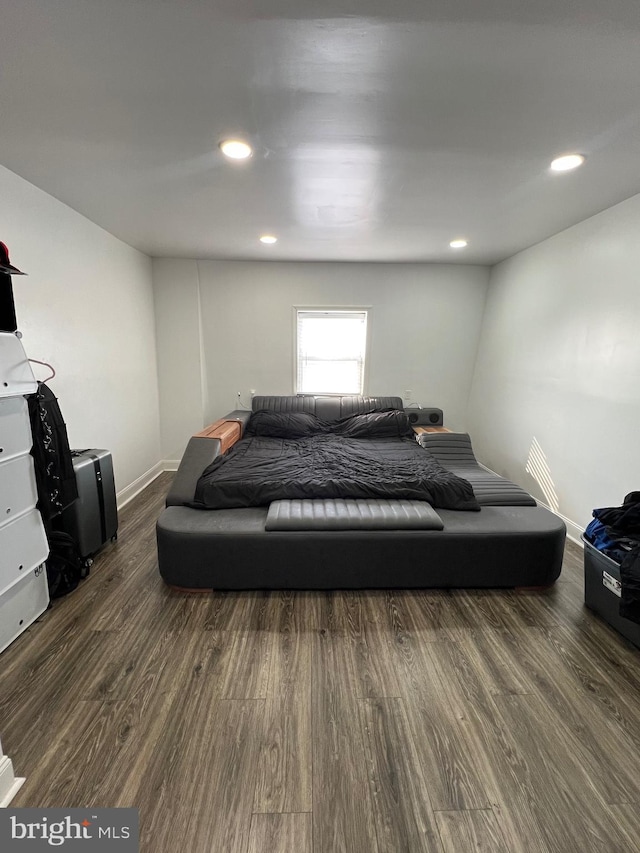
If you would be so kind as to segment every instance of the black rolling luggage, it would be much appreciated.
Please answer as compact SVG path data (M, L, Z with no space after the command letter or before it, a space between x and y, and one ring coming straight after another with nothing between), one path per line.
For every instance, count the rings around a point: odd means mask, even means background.
M107 541L116 539L118 523L112 459L110 452L102 449L71 450L78 491L78 499L61 514L60 521L56 526L72 536L78 545L82 557L92 557Z

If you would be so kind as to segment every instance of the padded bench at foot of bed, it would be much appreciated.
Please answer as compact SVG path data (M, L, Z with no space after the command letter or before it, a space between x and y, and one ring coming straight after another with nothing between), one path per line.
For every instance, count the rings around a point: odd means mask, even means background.
M405 529L443 529L443 522L431 505L425 501L401 499L387 500L378 498L360 499L337 498L325 499L294 499L273 501L269 507L265 524L266 530L308 530Z
M566 528L561 519L542 507L483 507L481 512L437 511L444 524L444 530L344 530L266 531L267 507L206 511L171 505L161 513L157 526L159 572L167 584L194 589L277 589L397 588L479 588L543 586L552 584L560 574Z

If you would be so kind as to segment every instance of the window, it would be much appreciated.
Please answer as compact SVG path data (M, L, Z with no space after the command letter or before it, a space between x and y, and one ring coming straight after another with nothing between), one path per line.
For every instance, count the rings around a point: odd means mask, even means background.
M297 366L296 393L335 394L363 394L368 311L351 309L321 310L299 310L297 314Z

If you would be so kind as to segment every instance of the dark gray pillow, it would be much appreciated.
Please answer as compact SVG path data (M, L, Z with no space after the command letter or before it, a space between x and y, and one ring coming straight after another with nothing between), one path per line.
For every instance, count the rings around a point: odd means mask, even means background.
M325 431L325 424L312 413L296 412L287 413L268 410L259 410L251 414L246 431L247 435L282 438L296 438L309 436Z
M331 426L332 432L349 437L369 438L412 437L414 434L404 411L393 409L354 415L340 420Z

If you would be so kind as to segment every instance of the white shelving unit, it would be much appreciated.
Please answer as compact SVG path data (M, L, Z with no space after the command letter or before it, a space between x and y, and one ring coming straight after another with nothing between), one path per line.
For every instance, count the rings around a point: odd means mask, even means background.
M32 438L26 395L36 393L37 384L20 339L13 333L0 331L0 653L18 637L48 607L49 597L44 562L48 554L48 545L40 514L36 507L37 495L33 461L31 456Z
M44 562L48 554L48 545L41 517L36 507L37 495L33 461L31 456L32 436L26 396L36 392L37 384L20 340L14 333L0 332L0 653L21 634L48 606L49 598ZM0 743L0 808L7 807L25 780L16 776L10 758L4 754Z

